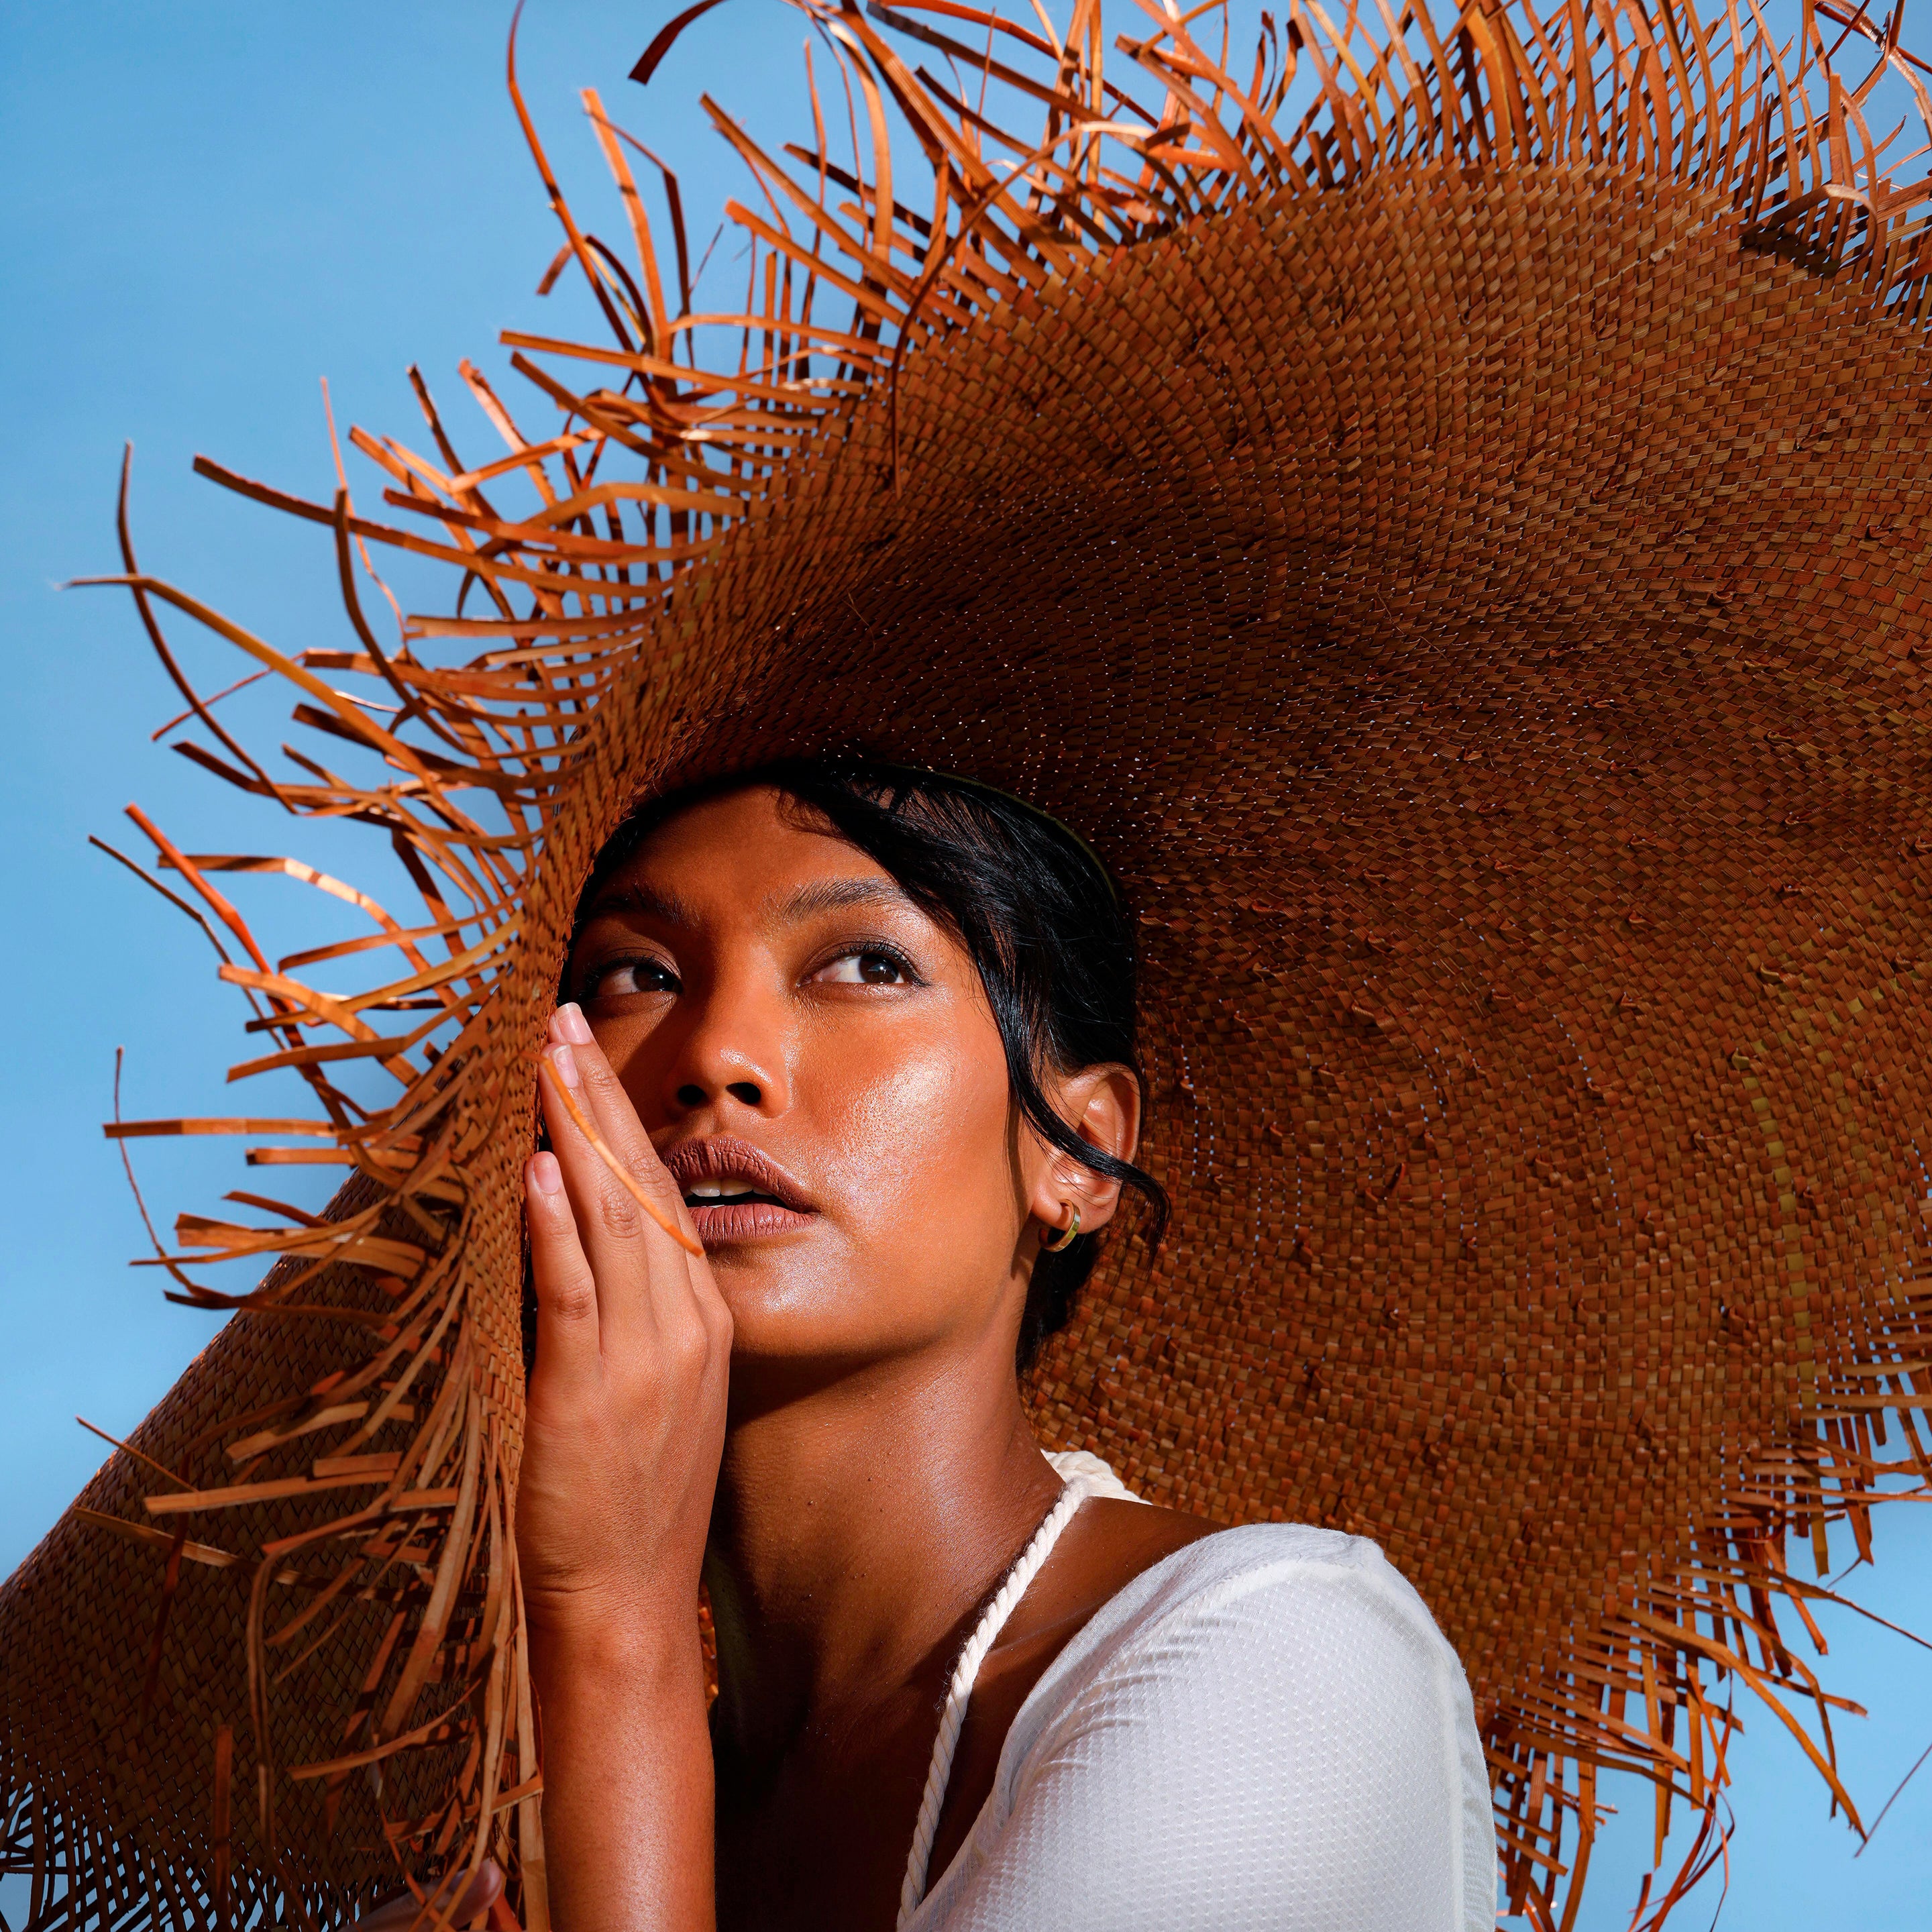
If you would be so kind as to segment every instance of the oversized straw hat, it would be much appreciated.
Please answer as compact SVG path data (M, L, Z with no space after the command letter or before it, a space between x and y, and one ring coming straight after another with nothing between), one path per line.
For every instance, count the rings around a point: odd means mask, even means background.
M775 754L856 747L974 777L1036 802L1093 843L1134 909L1144 956L1146 1157L1176 1215L1158 1252L1124 1236L1029 1390L1044 1442L1106 1456L1142 1494L1223 1521L1310 1520L1372 1535L1413 1581L1461 1652L1494 1776L1509 1904L1546 1928L1571 1922L1599 1798L1600 1770L1651 1778L1660 1846L1673 1797L1703 1815L1666 1904L1715 1853L1728 1744L1742 1710L1765 1700L1838 1788L1777 1615L1808 1616L1829 1524L1926 1484L1932 305L1919 171L1876 137L1876 88L1897 82L1916 116L1924 72L1894 35L1814 2L1782 49L1730 14L1576 0L1546 17L1486 0L1438 32L1426 11L1395 37L1310 3L1266 34L1252 78L1223 70L1220 33L1158 13L1108 72L1097 8L1081 0L1062 39L951 1L810 12L825 83L857 154L798 149L788 168L719 112L766 196L733 208L750 246L749 296L718 374L695 368L725 325L674 314L631 170L630 146L587 97L630 226L624 247L582 230L548 184L608 338L592 346L510 336L537 392L518 419L466 365L508 452L360 438L396 516L217 479L322 526L355 637L292 661L125 562L158 648L183 613L299 686L296 764L272 771L192 692L194 757L300 814L352 818L394 850L421 891L406 916L297 866L368 914L370 934L278 963L262 956L230 898L231 875L288 862L189 855L139 822L256 1008L243 1072L297 1067L314 1118L120 1123L120 1134L232 1131L258 1166L336 1162L348 1182L322 1219L275 1204L272 1175L242 1220L184 1216L167 1253L177 1294L241 1310L0 1595L8 1868L34 1874L32 1923L116 1926L325 1922L418 1876L493 1853L510 1868L515 1910L545 1924L540 1785L512 1537L522 1401L518 1165L572 904L600 843L641 796ZM458 572L445 614L410 617L391 644L364 572L376 543L400 545ZM209 1262L279 1259L256 1292L222 1300ZM1004 133L996 115L1030 103L1040 123Z

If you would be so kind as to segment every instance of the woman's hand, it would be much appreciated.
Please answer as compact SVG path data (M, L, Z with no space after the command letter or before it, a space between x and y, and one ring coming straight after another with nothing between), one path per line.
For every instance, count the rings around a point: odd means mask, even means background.
M698 1581L722 1452L732 1324L679 1195L578 1009L567 1004L554 1016L540 1084L553 1151L531 1157L524 1192L538 1318L517 1502L517 1544L542 1735L544 1829L551 1922L576 1932L704 1932L714 1924L714 1779L697 1622Z
M554 1016L542 1066L542 1094L553 1152L532 1156L525 1180L527 1221L538 1314L518 1504L518 1555L528 1613L539 1632L590 1622L606 1630L671 1619L684 1637L694 1628L699 1572L722 1450L731 1323L678 1193L578 1009L566 1004ZM599 1140L635 1185L628 1186L595 1144Z
M448 1892L464 1879L461 1870L449 1874L428 1902L418 1900L412 1893L405 1892L377 1906L356 1922L351 1932L424 1932L440 1924L463 1932L497 1904L504 1891L504 1873L493 1859L485 1859L474 1878L470 1880L452 1910L448 1903Z

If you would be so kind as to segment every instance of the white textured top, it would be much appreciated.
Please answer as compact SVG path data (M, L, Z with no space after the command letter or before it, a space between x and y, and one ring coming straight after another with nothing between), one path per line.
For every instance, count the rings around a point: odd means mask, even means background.
M1304 1526L1258 1526L1215 1533L1156 1564L1107 1602L1042 1675L1012 1723L990 1794L959 1852L906 1922L907 1932L1489 1932L1495 1924L1495 1850L1488 1781L1463 1671L1420 1599L1370 1541Z

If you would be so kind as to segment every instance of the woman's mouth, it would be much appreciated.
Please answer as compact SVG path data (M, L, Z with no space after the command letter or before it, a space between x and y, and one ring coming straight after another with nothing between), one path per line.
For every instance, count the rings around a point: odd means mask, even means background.
M707 1248L794 1232L808 1226L815 1214L800 1189L767 1156L735 1137L718 1136L682 1143L662 1154L667 1168L678 1186L699 1238Z

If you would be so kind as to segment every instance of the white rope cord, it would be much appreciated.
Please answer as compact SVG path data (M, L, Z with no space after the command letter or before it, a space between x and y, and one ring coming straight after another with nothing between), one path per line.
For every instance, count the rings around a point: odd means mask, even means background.
M961 1654L952 1678L940 1721L902 1886L896 1926L902 1932L926 1896L930 1859L957 1744L976 1676L987 1653L1082 1502L1091 1490L1084 1472L1073 1476L988 1604Z

